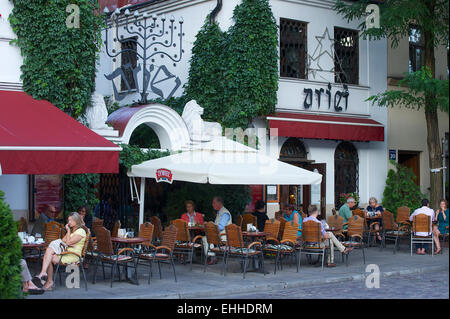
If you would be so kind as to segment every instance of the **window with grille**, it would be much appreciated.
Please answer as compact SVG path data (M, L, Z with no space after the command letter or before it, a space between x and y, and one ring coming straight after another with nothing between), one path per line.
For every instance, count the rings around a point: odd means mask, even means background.
M359 41L358 31L335 27L334 30L334 42L335 40L334 49L335 81L336 83L357 84L359 83L359 58L358 39Z
M130 86L130 89L136 89L136 85L133 74L133 69L137 67L137 37L132 37L134 38L125 39L121 41L121 50L127 50L121 53L121 66L124 73L125 79L122 76L121 83L121 90L123 91L128 90L125 80L127 81Z
M280 76L285 77L305 79L306 78L307 40L307 23L299 21L287 19L280 19Z
M420 70L424 63L424 55L425 51L424 44L424 37L421 31L415 26L410 26L409 31L409 72L411 73Z

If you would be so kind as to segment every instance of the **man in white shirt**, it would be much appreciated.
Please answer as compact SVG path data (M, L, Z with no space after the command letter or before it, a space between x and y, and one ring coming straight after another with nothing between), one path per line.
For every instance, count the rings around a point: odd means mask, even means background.
M421 203L422 207L415 210L411 216L410 217L410 221L413 221L413 217L419 214L424 214L431 217L431 222L434 221L434 213L433 209L429 208L429 203L428 199L423 199ZM417 254L424 255L425 251L428 247L428 243L417 243L416 242ZM432 231L432 223L430 223L430 232L416 232L415 235L418 236L424 236L422 237L430 236Z

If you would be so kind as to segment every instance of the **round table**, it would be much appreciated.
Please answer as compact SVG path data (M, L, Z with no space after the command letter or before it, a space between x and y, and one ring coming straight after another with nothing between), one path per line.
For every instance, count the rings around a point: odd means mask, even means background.
M111 241L114 243L119 244L125 244L132 245L141 244L149 240L146 238L137 237L133 238L125 238L115 237L111 237Z
M33 251L35 248L38 252L38 258L40 261L41 257L42 249L47 247L47 243L45 241L42 243L30 243L22 244L22 250L28 250ZM36 255L32 255L26 256L24 252L24 259L31 258L36 258Z

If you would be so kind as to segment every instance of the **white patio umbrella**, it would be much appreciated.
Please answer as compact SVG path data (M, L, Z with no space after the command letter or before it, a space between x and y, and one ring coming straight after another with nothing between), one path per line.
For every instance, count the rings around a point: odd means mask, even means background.
M143 214L145 186L145 178L155 178L157 182L166 182L171 183L175 180L198 183L225 184L266 185L270 184L293 185L302 185L321 184L322 175L280 161L270 157L254 149L224 138L217 141L194 147L190 150L165 157L147 161L137 165L133 165L128 173L128 177L141 177L140 200L140 224L143 223Z

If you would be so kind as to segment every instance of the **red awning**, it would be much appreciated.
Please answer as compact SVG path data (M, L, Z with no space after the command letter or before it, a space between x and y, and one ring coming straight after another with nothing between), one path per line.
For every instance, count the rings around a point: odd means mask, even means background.
M119 147L97 134L45 100L35 100L24 92L6 91L0 91L0 162L3 174L68 174L91 173L118 173Z
M284 113L279 113L275 116L268 116L269 124L269 128L278 128L278 136L318 139L346 140L351 141L384 141L384 128L383 124L367 118L357 118L337 116L304 114Z

